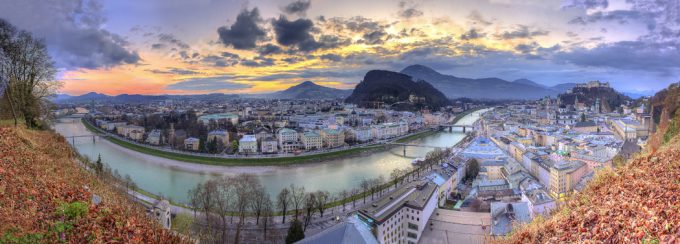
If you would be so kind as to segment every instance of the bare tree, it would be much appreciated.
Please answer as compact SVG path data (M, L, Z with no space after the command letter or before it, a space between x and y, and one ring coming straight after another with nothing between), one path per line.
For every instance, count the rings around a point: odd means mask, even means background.
M363 198L364 198L363 201L364 205L366 203L366 199L368 190L371 188L371 184L370 180L364 179L360 182L360 186L362 190Z
M395 188L396 189L398 185L399 180L401 176L401 170L397 168L396 168L391 172L390 177L390 179Z
M291 201L291 194L289 189L287 188L283 188L279 193L277 196L277 205L280 210L281 210L282 218L282 223L285 223L286 215L287 215L287 211Z
M304 203L305 195L305 188L301 186L302 187L297 187L293 184L291 184L290 187L291 199L294 207L295 213L295 218L298 219L299 211Z
M48 109L47 110L48 97L54 94L62 84L54 79L56 72L54 65L42 40L34 38L29 32L23 31L18 31L10 24L7 21L0 19L0 48L4 54L4 60L0 65L0 74L7 82L6 89L6 93L16 125L20 114L23 118L27 127L32 128L39 126L38 119L47 117Z
M309 224L310 223L314 213L314 210L317 204L317 197L316 193L311 192L304 195L304 208L306 212L304 220L304 229L306 232L306 229Z
M326 206L331 198L331 196L329 192L327 191L317 191L316 194L316 207L318 210L320 214L320 217L323 217L324 211L326 210Z
M272 201L268 199L271 197L266 193L264 187L260 186L256 187L252 195L252 198L250 202L250 208L253 214L255 214L256 220L256 225L259 225L259 221L264 209L267 200Z
M348 200L349 194L347 190L345 189L344 189L340 192L339 193L339 197L342 204L343 212L345 211L345 207Z
M267 193L267 197L265 197L262 206L263 229L263 235L266 241L267 234L267 230L270 220L273 216L273 208L274 210L273 204Z
M356 188L352 188L351 192L352 200L352 208L356 208L356 200L359 193L359 189ZM365 204L365 199L364 202Z
M229 178L219 178L210 180L203 185L208 186L209 192L208 190L207 194L213 194L215 203L214 206L214 210L212 209L205 212L206 215L209 215L213 213L218 215L220 220L220 228L222 231L221 238L222 242L226 242L227 238L228 230L227 216L231 215L230 213L233 208L234 203L233 199L234 193L232 182Z

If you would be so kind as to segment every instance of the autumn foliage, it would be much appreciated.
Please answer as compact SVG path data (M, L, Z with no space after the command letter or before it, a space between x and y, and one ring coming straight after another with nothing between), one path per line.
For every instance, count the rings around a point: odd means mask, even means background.
M93 175L79 166L69 145L63 138L50 131L35 131L18 128L0 127L0 243L52 242L86 243L92 242L99 243L107 242L130 243L175 243L182 242L181 238L163 229L153 220L147 217L143 208L139 205L134 203L119 191L103 183ZM92 203L93 193L102 198L101 204L96 205Z
M680 135L676 137L665 146L633 159L627 166L614 170L609 169L599 172L584 192L573 195L564 205L557 209L557 213L547 220L535 222L514 233L506 240L513 243L569 243L589 241L609 243L680 243Z

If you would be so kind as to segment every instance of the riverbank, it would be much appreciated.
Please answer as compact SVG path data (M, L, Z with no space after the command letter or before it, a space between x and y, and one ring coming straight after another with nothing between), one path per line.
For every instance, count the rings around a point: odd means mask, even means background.
M226 158L215 156L215 157L191 155L179 153L164 151L134 144L108 135L105 140L127 149L148 155L189 163L220 166L283 166L287 165L300 164L330 160L352 155L388 149L388 145L373 145L365 147L348 149L344 150L308 155L284 157L258 158ZM103 133L83 119L82 124L90 131L97 134Z
M277 157L229 158L215 156L193 155L176 152L166 151L132 143L112 136L107 136L105 139L117 145L134 151L153 156L184 162L197 164L221 166L282 166L331 160L364 153L387 150L393 147L387 144L379 144L328 152L305 155ZM436 134L436 131L426 130L394 140L398 143L403 143ZM107 134L94 126L85 119L80 120L86 128L90 131L97 134ZM454 124L466 116L483 108L475 108L457 115ZM186 169L186 167L174 163L172 166ZM196 171L194 168L189 170Z

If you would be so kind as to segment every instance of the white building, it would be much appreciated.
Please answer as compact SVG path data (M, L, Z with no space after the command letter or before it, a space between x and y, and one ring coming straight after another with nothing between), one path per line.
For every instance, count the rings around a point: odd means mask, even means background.
M404 187L399 188L390 194L368 206L358 211L358 218L367 225L379 243L418 243L430 217L437 206L438 199L437 194L437 185L431 181L423 180Z
M277 137L279 145L279 146L283 152L291 152L299 149L299 136L297 132L297 131L287 128L281 128L277 133Z
M152 145L160 145L161 139L161 131L157 129L154 129L149 133L147 137L146 142Z
M263 153L274 153L278 152L278 144L277 140L272 137L268 137L261 140L260 151Z
M301 141L304 148L306 150L320 149L323 146L322 141L321 135L318 133L312 131L308 131L301 134Z
M258 144L257 143L257 138L253 135L244 135L239 141L239 153L243 153L248 154L257 153Z
M369 127L359 127L354 129L354 132L356 140L360 142L365 142L369 141L373 139L373 133L371 128Z

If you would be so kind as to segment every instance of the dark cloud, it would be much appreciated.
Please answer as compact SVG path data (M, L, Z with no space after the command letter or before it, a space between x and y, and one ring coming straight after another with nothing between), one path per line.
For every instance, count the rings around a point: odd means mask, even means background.
M584 25L588 23L593 23L603 21L614 21L620 24L627 24L633 21L641 21L649 25L650 29L654 27L653 17L637 11L625 10L617 10L613 11L597 11L582 17L576 17L567 23L574 24L579 24Z
M165 44L159 43L155 43L151 45L151 48L154 49L161 49L165 47Z
M612 43L601 44L596 47L591 49L581 48L574 49L570 51L562 52L556 54L555 60L566 62L581 66L592 67L602 67L629 70L654 71L664 75L669 75L680 70L680 51L677 46L674 46L669 43L662 43L656 44L637 41L624 41Z
M156 74L166 74L185 75L190 75L201 74L198 72L196 72L192 70L183 69L179 68L171 68L163 70L157 69L153 69L145 70Z
M588 9L603 8L607 8L608 6L608 0L563 0L563 5L562 3L563 8L577 8Z
M417 6L411 2L404 1L400 1L399 4L399 10L398 15L402 18L408 19L410 18L419 17L423 15L423 13L421 10L417 9Z
M272 20L272 24L276 37L277 43L284 46L297 46L300 51L312 51L322 47L322 44L315 40L311 33L314 25L311 20L301 18L294 21L290 21L283 15L276 19Z
M310 0L304 1L306 0L296 0L287 5L282 9L285 13L290 14L295 14L299 15L304 16L311 5L311 1Z
M320 59L325 60L333 61L336 62L342 60L342 56L335 54L324 54L320 56Z
M280 47L276 45L270 44L272 43L268 43L264 45L259 47L257 51L259 55L264 56L281 53L282 51Z
M363 35L363 42L370 45L381 44L385 42L384 37L388 36L387 35L387 33L382 30L377 30Z
M233 66L239 63L239 59L238 55L232 56L224 56L225 52L224 52L222 56L213 55L209 55L202 58L201 61L206 64L218 67L226 67Z
M467 18L474 24L479 24L487 26L492 24L492 22L488 20L487 20L476 10L472 10L474 11L471 11Z
M245 66L252 67L260 67L271 66L275 65L275 60L271 58L261 57L263 56L258 56L250 60L241 60L240 64Z
M182 41L176 38L174 35L166 33L159 33L158 36L159 41L173 45L179 48L180 49L189 49L190 47L189 45Z
M499 35L495 36L502 39L508 39L527 38L531 38L537 36L544 36L549 34L549 31L542 30L538 29L532 29L525 25L518 25L515 29L515 30L510 31L506 31Z
M479 32L476 28L472 28L466 32L462 34L461 34L459 38L463 40L472 40L481 38L485 37L485 33L483 33Z
M222 52L221 55L222 57L229 58L233 58L238 59L240 55L229 52Z
M201 91L224 90L235 90L251 88L253 85L230 82L231 76L216 76L218 77L197 78L189 79L185 80L166 86L166 89L171 90L178 90Z
M99 1L93 0L88 1L84 0L54 1L28 0L24 1L2 1L0 9L0 16L19 28L32 32L36 37L45 39L47 47L58 67L70 69L82 68L95 69L101 67L108 67L123 64L137 64L142 60L137 52L128 49L128 43L122 36L110 32L103 28L106 20L102 12L102 5Z
M259 13L258 8L254 8L250 11L244 9L237 17L236 22L229 27L223 26L218 28L219 39L221 43L228 46L232 46L236 49L252 49L256 47L258 41L260 41L266 38L266 31L259 25L263 21Z

